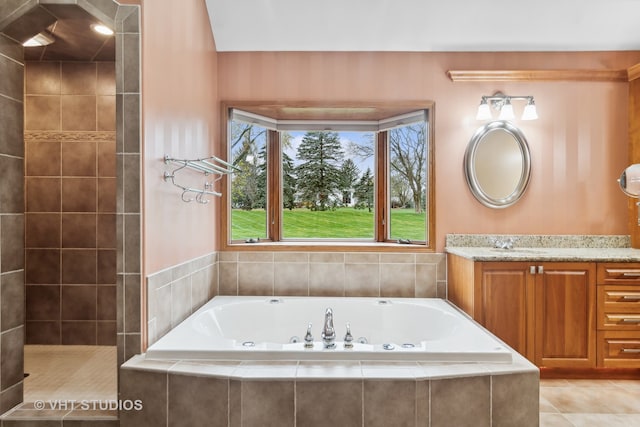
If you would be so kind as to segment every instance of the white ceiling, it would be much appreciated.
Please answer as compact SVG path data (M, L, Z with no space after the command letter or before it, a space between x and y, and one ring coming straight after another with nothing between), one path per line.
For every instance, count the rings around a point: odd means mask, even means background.
M222 51L553 51L640 50L640 0L320 0L206 0L217 50Z

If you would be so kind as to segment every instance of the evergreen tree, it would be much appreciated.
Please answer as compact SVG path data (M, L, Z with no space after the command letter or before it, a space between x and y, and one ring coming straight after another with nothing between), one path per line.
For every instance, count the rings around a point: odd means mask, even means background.
M348 159L343 162L340 172L340 190L342 194L342 204L347 207L351 202L352 192L357 181L360 172L358 168L355 164L352 159Z
M340 187L340 167L343 155L338 133L332 132L316 132L306 132L297 151L297 158L302 162L296 167L297 182L302 201L306 203L314 210L326 210L330 208Z
M295 174L295 169L292 158L284 152L282 153L283 195L283 208L291 210L295 207L296 179Z
M357 200L355 207L357 209L362 209L367 208L370 213L372 210L374 199L374 178L370 168L367 169L360 179L355 187L354 195Z

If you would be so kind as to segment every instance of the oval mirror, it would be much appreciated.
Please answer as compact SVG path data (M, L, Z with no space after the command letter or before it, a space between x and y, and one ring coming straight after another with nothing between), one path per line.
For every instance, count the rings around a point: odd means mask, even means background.
M640 164L632 164L624 170L618 180L620 187L624 193L631 197L638 198L640 195Z
M514 125L505 121L493 121L478 129L467 146L464 159L464 169L467 182L472 193L483 205L493 208L504 208L510 206L520 199L527 187L530 175L530 154L528 145L522 132Z

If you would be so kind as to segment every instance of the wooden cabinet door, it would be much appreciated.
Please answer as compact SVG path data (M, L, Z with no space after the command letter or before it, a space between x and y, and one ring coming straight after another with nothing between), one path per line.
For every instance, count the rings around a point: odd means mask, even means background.
M536 314L535 327L535 363L539 366L551 367L586 368L596 367L596 325L595 321L596 273L595 263L542 263L543 272L538 271L536 276L535 307Z
M533 301L533 277L529 273L529 263L509 262L484 262L482 268L480 286L476 286L476 292L475 301L481 305L474 310L477 314L476 320L511 347L529 359L533 361L533 339L529 329L533 324L533 309L528 302Z

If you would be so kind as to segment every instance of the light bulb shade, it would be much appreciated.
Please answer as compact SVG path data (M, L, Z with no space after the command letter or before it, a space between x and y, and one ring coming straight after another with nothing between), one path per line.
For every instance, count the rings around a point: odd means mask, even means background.
M522 120L534 120L538 119L538 117L536 108L535 103L531 102L526 105L522 116Z
M478 107L477 115L476 116L476 120L490 120L492 117L491 113L490 108L486 100L483 100Z
M507 99L502 107L500 111L499 119L502 120L513 120L515 116L514 115L513 107L509 99Z

